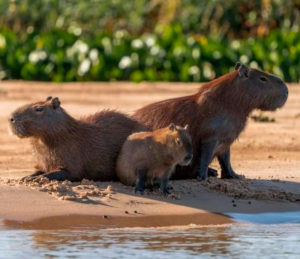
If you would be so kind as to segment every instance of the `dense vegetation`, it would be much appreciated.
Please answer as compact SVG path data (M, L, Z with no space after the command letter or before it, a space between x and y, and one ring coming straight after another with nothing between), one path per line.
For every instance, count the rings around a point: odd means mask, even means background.
M299 2L295 1L269 0L260 1L230 0L226 1L196 0L136 0L130 1L114 0L110 1L96 0L91 1L51 0L22 0L8 1L0 0L0 79L12 78L16 79L58 81L95 80L169 81L206 81L230 71L238 60L251 66L260 68L283 77L287 81L298 81L300 77L300 63Z

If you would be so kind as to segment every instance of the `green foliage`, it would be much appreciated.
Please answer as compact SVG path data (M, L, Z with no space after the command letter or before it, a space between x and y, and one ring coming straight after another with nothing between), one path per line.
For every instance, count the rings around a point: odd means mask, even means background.
M93 35L102 31L110 34L123 28L132 35L141 35L147 32L160 32L167 26L180 23L185 34L191 32L221 38L243 38L260 36L268 34L272 29L299 30L300 18L299 14L300 4L299 0L288 1L284 0L228 0L224 1L218 0L132 0L128 1L120 0L29 0L0 0L0 28L9 28L18 33L27 33L33 31L42 32L50 32L59 28L79 35L83 33Z
M0 31L0 78L7 78L31 80L56 81L82 81L91 80L98 81L121 80L129 80L137 82L144 81L182 81L187 82L208 81L232 70L238 60L253 67L257 67L277 75L288 81L298 81L300 77L300 33L275 31L263 38L251 38L244 40L220 40L210 37L184 34L181 26L167 26L161 34L148 34L138 37L133 37L123 30L116 31L112 36L102 33L94 35L79 36L63 30L56 30L39 34L34 32L26 34L21 37L10 30L6 29Z
M109 1L99 0L10 0L12 1L0 0L0 79L16 79L58 81L97 80L106 81L111 80L152 81L182 81L189 82L206 81L230 71L238 60L250 65L278 75L288 81L298 81L300 76L299 13L300 1L272 0L229 0L225 1L211 0L113 0Z

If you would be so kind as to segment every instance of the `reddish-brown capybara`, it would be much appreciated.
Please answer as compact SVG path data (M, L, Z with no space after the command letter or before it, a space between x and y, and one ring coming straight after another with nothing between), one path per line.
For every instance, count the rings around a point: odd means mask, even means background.
M199 181L207 178L208 166L216 155L222 169L221 174L222 178L239 178L230 165L230 147L233 142L239 135L244 128L249 115L254 109L267 110L272 111L283 106L287 100L288 94L288 89L284 82L279 78L273 75L254 69L249 68L242 64L236 63L235 70L203 85L196 94L162 101L148 105L136 111L133 117L141 123L153 129L157 129L166 126L172 122L181 125L189 124L189 131L193 139L194 158L191 166L177 169L173 176L180 179L185 178L192 178L197 177Z
M187 125L183 128L172 123L167 127L151 131L134 133L129 136L125 142L118 157L116 171L117 169L117 175L122 183L126 185L133 185L136 183L135 191L143 192L146 182L151 183L155 180L160 180L160 188L164 194L168 194L167 182L174 169L177 164L183 165L187 165L191 162L193 153L191 137L187 131Z
M37 172L32 175L24 178L30 180L41 175L52 180L64 180L77 181L84 178L94 180L106 181L117 179L115 171L115 166L118 155L126 138L132 133L140 129L144 129L139 123L123 114L114 111L106 110L102 111L90 116L77 120L72 117L61 107L59 99L48 97L45 101L37 102L23 106L13 112L9 120L10 126L14 134L21 138L29 137L31 141L37 160Z

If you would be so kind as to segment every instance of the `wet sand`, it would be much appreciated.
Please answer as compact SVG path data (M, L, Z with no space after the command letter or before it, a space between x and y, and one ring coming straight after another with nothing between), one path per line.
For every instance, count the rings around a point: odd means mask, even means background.
M34 101L44 99L49 95L60 97L62 104L68 112L77 117L106 108L112 108L130 113L145 104L172 97L193 93L200 86L196 84L182 84L166 83L152 84L148 83L135 85L130 83L78 83L56 84L17 81L13 82L1 82L0 91L0 206L0 217L11 223L15 221L22 222L37 227L37 224L44 227L55 221L56 227L63 222L73 224L90 224L123 226L152 226L198 224L223 224L232 221L227 217L221 216L217 213L250 213L294 211L300 210L300 102L300 86L290 86L290 97L284 108L277 111L263 114L276 122L256 122L250 119L247 128L232 147L232 161L235 171L246 176L245 180L232 180L210 179L203 183L192 180L171 181L173 195L165 197L157 190L140 195L135 195L132 188L118 183L98 183L87 181L76 183L64 182L21 183L18 179L33 172L34 161L28 139L22 140L9 136L7 130L7 120L9 113L19 106ZM214 160L212 166L219 169L218 164Z

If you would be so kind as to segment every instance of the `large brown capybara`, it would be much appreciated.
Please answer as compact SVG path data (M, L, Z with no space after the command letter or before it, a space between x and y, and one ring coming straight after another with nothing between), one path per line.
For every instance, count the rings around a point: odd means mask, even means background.
M132 133L144 128L139 125L139 123L123 114L113 111L105 110L84 118L77 120L72 117L61 107L59 99L49 97L44 101L34 103L21 107L12 113L9 122L13 133L21 138L29 137L31 141L37 160L37 172L32 175L24 178L30 180L41 175L52 180L64 180L77 181L84 178L94 180L107 181L116 179L115 166L118 155L126 138Z
M116 171L117 169L117 175L123 184L132 186L136 183L135 191L143 192L146 183L150 184L156 180L160 180L160 188L164 194L169 194L167 186L169 178L173 172L177 164L183 165L187 165L191 162L193 153L191 137L187 131L187 125L183 128L172 123L167 127L151 131L134 133L129 136L125 142L118 157Z
M221 178L240 178L232 169L230 159L230 147L233 142L239 135L244 128L249 115L254 109L267 110L272 111L283 106L287 100L288 94L288 89L284 82L279 78L273 75L265 73L256 69L249 68L237 62L235 70L203 85L196 94L162 101L148 105L136 111L133 118L153 129L157 129L166 126L172 122L181 125L189 124L193 142L194 158L191 166L177 169L173 176L178 179L198 177L198 180L203 180L207 178L208 167L214 156L217 156L222 171Z

